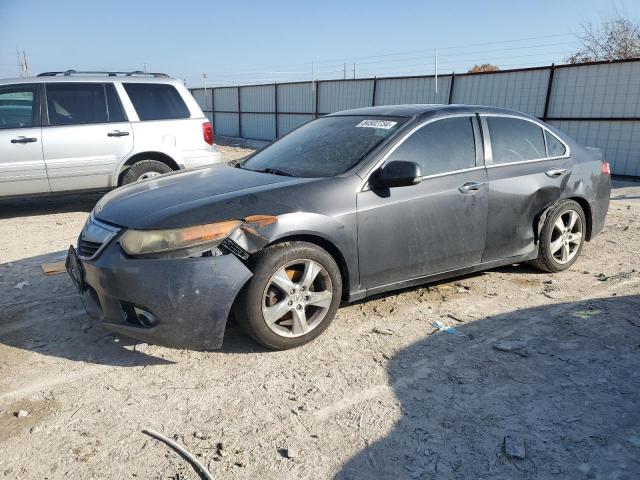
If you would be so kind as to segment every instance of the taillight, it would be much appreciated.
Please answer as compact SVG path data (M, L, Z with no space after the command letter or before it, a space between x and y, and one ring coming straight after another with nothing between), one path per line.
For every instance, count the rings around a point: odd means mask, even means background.
M214 134L212 124L209 122L203 122L202 127L203 137L205 142L210 145L213 145L214 139Z
M610 165L608 162L604 161L602 163L602 169L601 167L602 174L607 175L611 175L611 172Z

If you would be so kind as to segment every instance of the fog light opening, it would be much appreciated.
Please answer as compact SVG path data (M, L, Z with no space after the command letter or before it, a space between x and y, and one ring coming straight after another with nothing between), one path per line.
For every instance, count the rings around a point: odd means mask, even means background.
M152 327L156 326L159 322L156 316L152 314L152 313L134 305L133 309L137 319L144 327Z

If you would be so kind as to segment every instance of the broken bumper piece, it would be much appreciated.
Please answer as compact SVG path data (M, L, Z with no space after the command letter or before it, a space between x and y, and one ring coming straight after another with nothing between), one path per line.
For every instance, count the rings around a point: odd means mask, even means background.
M126 257L116 242L112 242L95 260L80 260L84 281L82 294L88 314L101 320L107 329L146 342L178 348L203 349L221 348L228 316L236 296L252 274L235 255L229 254L218 256L177 259L139 259Z

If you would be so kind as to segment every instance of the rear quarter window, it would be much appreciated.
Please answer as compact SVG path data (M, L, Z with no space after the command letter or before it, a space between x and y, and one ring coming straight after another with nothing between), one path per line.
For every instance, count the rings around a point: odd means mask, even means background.
M190 118L190 113L180 94L174 86L165 84L123 83L124 88L132 103L138 115L139 119L143 121L150 120L160 120L179 119Z

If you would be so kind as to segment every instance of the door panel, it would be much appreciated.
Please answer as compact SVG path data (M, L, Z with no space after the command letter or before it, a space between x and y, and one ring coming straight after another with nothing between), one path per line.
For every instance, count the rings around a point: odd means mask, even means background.
M127 120L113 85L108 83L59 82L45 84L46 106L47 117L42 132L44 158L47 168L52 191L62 191L111 187L113 175L121 161L133 148L133 134L131 126Z
M110 182L113 174L120 162L133 148L133 134L129 122L86 125L54 126L43 127L43 139L44 157L47 167L52 191L60 191L111 187ZM118 132L129 134L122 136L115 136Z
M357 195L359 260L361 281L363 288L371 288L427 275L451 270L480 263L485 244L486 222L488 203L486 171L483 167L458 173L424 179L420 184L407 187L392 188L385 191L363 191ZM480 189L462 193L459 188L471 182L480 183Z
M499 165L488 168L489 190L489 210L486 248L482 261L488 261L531 254L536 250L535 235L535 226L539 216L547 206L561 198L571 174L572 162L570 158L539 161L515 165ZM567 170L558 176L548 176L545 172L554 170Z
M40 193L45 193L50 191L45 164L43 158L40 128L21 128L19 129L0 129L0 196Z
M50 192L45 164L43 158L40 122L40 95L41 85L32 83L0 86L0 197L4 196Z

